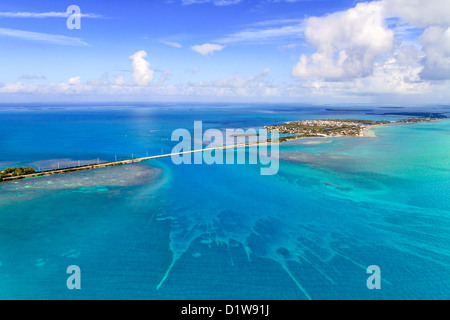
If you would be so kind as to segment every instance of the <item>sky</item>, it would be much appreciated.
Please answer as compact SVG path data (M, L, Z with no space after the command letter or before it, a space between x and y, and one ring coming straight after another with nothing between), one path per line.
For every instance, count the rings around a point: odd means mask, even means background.
M351 0L132 0L125 1L49 0L2 0L0 6L0 102L88 101L97 102L129 101L230 102L280 102L315 103L446 104L450 96L450 0L385 0L364 2Z

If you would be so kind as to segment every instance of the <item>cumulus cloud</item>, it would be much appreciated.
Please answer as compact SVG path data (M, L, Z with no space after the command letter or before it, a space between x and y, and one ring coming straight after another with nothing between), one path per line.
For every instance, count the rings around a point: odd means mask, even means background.
M24 75L20 79L34 81L0 84L0 92L5 94L28 93L47 95L70 95L75 94L143 96L220 97L252 97L264 99L268 97L324 97L334 100L343 97L354 97L359 100L367 97L390 96L410 97L411 101L424 97L440 98L442 102L449 98L450 72L450 0L382 0L361 3L348 10L321 17L313 17L302 20L273 20L251 25L251 28L202 45L192 46L192 50L204 56L208 56L224 49L225 45L243 43L265 43L269 40L282 39L285 46L279 46L280 50L300 46L301 42L294 44L293 40L302 36L313 52L302 55L292 70L292 76L303 78L290 84L276 84L268 79L269 67L256 75L246 77L238 76L223 76L216 80L191 82L177 85L166 84L171 75L170 71L164 72L150 69L146 51L139 51L130 57L134 81L121 75L114 77L82 82L79 76L62 83L52 84L36 84L37 77ZM43 40L56 43L74 42L73 38L57 38L35 33L22 33L12 30L0 28L0 36L11 36ZM185 0L186 4L209 3L219 5L220 1ZM178 43L160 41L167 46L182 47ZM195 67L185 72L195 74L199 69ZM159 78L155 73L162 72ZM415 32L408 32L410 27Z
M81 84L81 79L78 75L78 77L73 77L68 80L68 84L71 85L77 85Z
M133 76L135 83L139 86L148 86L154 77L154 71L150 67L150 63L146 59L148 55L143 49L128 58L132 61Z
M207 43L208 44L198 45L192 46L191 49L196 52L204 56L208 56L213 54L214 52L223 50L226 47L219 45L215 44L211 44Z
M450 26L450 1L446 0L383 0L382 3L385 7L387 11L387 15L398 17L406 21L415 26L424 28L433 25Z
M423 69L421 62L424 56L420 46L412 45L398 45L391 55L374 63L373 71L371 75L363 78L355 78L338 81L327 81L323 79L306 79L301 82L301 87L314 96L319 97L337 99L344 96L346 100L356 96L356 102L360 102L364 99L369 98L367 101L381 97L381 101L386 102L386 97L389 97L389 102L394 101L395 97L401 97L399 101L404 103L406 101L412 102L425 101L433 95L433 101L435 101L436 90L440 90L445 82L439 84L435 82L425 81L421 79L420 74Z
M419 40L420 43L423 47L423 52L425 56L422 61L423 65L423 69L420 75L421 79L426 80L441 80L450 79L450 1L446 0L429 0L425 1L417 0L383 0L383 4L386 8L387 16L395 16L416 27L425 29Z
M433 26L426 29L419 41L423 44L423 50L425 54L425 59L423 60L424 68L421 74L421 79L434 80L439 80L450 79L450 28L445 28L438 26Z
M305 40L317 50L310 56L302 55L299 62L293 68L292 75L296 77L310 77L323 78L331 80L341 80L369 76L373 71L374 62L384 54L392 51L394 46L394 32L387 27L385 22L384 7L380 2L372 2L368 3L360 3L355 7L343 12L334 13L324 17L311 17L305 21Z

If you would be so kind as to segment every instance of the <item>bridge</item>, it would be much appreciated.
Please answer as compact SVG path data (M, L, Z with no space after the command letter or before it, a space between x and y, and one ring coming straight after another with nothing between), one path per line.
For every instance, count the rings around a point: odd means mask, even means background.
M259 142L236 144L237 145L222 146L210 148L200 149L176 153L158 155L156 156L152 156L119 161L102 163L86 165L74 167L36 172L36 173L18 176L8 177L4 177L3 180L0 180L0 183L5 182L33 178L56 175L61 174L82 171L90 170L109 167L139 163L145 161L170 157L175 156L180 156L186 154L200 153L201 152L218 150L233 149L241 148L250 146L254 146L271 142L269 140L265 142Z

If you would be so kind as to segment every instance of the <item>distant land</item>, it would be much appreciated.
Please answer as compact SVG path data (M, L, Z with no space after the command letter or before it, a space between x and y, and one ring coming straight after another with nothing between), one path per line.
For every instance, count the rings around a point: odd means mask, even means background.
M263 128L270 132L277 132L283 134L288 134L291 136L281 137L279 141L283 142L294 139L309 137L337 137L350 136L359 137L370 136L367 131L371 128L375 126L391 125L396 124L406 124L428 122L437 121L447 117L441 114L437 114L417 113L417 116L395 121L378 121L370 120L348 119L333 119L311 120L294 121L279 125L266 126Z
M447 117L445 114L441 113L437 113L417 112L400 112L398 113L387 113L379 114L371 113L369 114L376 115L384 115L403 116L416 117L425 118L442 119L446 119Z
M326 109L326 111L341 112L366 112L375 111L372 109Z
M335 137L352 136L356 137L373 136L367 132L371 127L396 124L405 124L437 121L448 117L441 113L405 112L403 113L386 113L382 115L407 115L411 117L405 119L394 121L382 121L351 119L331 119L294 121L283 124L262 127L269 132L276 132L290 136L284 136L279 138L279 142L308 137ZM34 178L72 172L88 170L121 165L136 163L148 160L168 157L176 155L222 149L240 148L260 144L258 143L244 143L240 144L223 146L207 149L201 149L173 154L169 154L104 163L100 163L67 168L36 172L34 168L28 167L19 167L7 168L0 172L0 182L19 180L29 178ZM249 136L253 136L253 134L237 134L232 137ZM268 139L265 143L273 141Z

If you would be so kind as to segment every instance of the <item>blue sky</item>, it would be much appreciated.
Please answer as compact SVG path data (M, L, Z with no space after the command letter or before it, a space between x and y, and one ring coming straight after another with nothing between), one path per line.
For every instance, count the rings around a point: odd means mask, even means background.
M415 102L444 103L449 99L450 59L450 2L446 0L387 0L366 2L342 0L172 0L150 1L139 0L123 1L44 1L1 0L0 9L0 102L80 101L250 101L336 103L406 103ZM81 30L67 29L67 7L77 5L81 10Z

